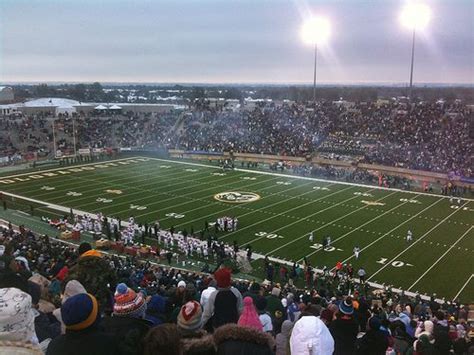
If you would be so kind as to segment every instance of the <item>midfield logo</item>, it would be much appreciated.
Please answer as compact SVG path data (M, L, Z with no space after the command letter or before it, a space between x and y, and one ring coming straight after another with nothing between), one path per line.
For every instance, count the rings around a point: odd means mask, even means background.
M215 195L214 194L214 199L215 199L222 202L231 203L245 203L252 202L256 201L260 199L260 196L257 194L249 192L223 192Z

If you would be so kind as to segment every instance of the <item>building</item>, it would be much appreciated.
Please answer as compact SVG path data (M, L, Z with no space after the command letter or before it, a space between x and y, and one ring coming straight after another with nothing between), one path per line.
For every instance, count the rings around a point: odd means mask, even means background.
M12 88L10 87L4 86L0 86L0 103L10 103L14 101L14 93Z

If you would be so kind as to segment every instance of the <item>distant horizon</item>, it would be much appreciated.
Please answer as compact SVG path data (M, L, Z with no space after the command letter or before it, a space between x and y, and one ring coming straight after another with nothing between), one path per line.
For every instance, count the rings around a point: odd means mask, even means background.
M97 80L91 81L43 81L16 81L0 82L0 86L38 85L44 84L49 85L67 85L90 84L97 82L104 86L136 85L151 86L176 86L176 85L188 87L199 86L286 86L290 86L312 87L313 83L303 82L163 82L117 81L109 81L109 82ZM318 83L317 86L322 87L339 87L343 86L364 87L385 87L404 88L408 87L408 83L398 82L327 82L323 83ZM474 87L474 83L425 82L427 83L414 83L413 88L439 87L463 87L467 88Z

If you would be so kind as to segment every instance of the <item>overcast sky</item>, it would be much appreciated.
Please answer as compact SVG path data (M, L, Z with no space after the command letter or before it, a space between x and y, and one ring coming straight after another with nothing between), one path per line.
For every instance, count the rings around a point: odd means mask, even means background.
M404 0L185 0L0 0L0 82L39 81L162 82L243 83L312 83L313 49L302 43L299 35L301 23L310 12L327 16L332 22L332 33L328 45L320 50L318 58L318 83L407 82L409 75L411 34L399 25L398 16ZM433 17L426 31L417 35L414 81L436 83L474 83L474 0L424 0L432 7Z

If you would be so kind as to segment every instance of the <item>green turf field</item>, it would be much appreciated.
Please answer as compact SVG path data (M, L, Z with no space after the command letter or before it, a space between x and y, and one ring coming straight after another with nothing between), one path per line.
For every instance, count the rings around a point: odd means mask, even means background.
M332 268L337 261L352 263L356 270L363 265L368 272L369 281L423 294L436 294L449 300L457 296L464 302L474 302L474 201L462 199L460 207L445 197L382 189L286 175L240 169L225 171L210 165L149 158L129 158L107 162L49 170L0 178L0 191L30 198L35 210L53 211L74 209L127 219L132 215L140 222L152 222L158 219L164 228L175 226L176 230L198 231L203 228L205 220L212 222L221 216L238 217L238 230L234 232L219 232L218 237L230 244L235 240L241 245L251 244L256 253L290 261L300 261L305 257L315 266L321 268L325 265ZM323 251L320 244L324 235L331 235L332 246ZM237 203L234 196L224 192L252 193L236 197L247 202ZM362 249L359 259L355 260L352 249L357 245ZM408 229L412 230L414 239L408 244L405 239ZM310 242L307 237L312 230L314 234L314 241ZM215 198L220 193L220 201Z

